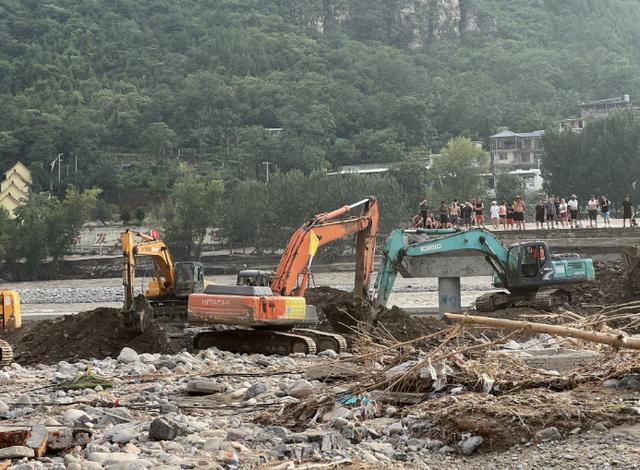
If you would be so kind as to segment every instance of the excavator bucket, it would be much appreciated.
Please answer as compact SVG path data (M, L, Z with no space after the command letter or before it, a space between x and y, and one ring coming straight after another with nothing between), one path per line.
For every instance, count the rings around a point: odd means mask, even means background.
M630 246L624 248L622 254L623 263L625 267L626 273L629 275L635 272L640 264L640 246Z
M131 309L124 309L120 311L119 322L120 329L129 333L141 334L145 332L153 319L153 310L149 302L145 299L143 295L138 295L135 299Z

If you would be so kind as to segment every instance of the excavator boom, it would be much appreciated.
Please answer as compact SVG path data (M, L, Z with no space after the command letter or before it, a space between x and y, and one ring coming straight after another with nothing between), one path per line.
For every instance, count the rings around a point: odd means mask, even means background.
M294 295L303 296L308 284L310 269L310 264L318 248L331 242L356 233L356 270L355 291L357 295L367 296L375 251L379 219L379 211L377 199L372 196L352 205L348 205L334 211L316 215L296 231L291 238L282 256L271 285L272 291L288 296ZM353 209L363 205L361 216L338 221L334 220L347 214Z

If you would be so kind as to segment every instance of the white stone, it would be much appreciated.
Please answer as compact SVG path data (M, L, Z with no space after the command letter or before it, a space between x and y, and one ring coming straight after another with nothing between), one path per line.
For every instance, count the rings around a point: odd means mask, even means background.
M11 459L32 458L34 457L34 450L30 448L22 446L13 446L0 449L0 459Z
M95 462L101 464L109 457L110 453L104 452L92 452L88 457L88 461Z
M84 420L90 420L90 417L83 411L75 409L69 409L65 411L63 417L63 421L72 424L78 422L82 422L84 418Z
M138 460L138 456L134 454L120 453L113 453L108 455L108 456L103 462L103 466L107 466L125 463L130 464L135 462Z
M133 440L137 438L138 434L135 429L135 426L130 424L121 424L114 426L108 430L104 434L105 438L112 442L117 443L124 444Z
M118 356L118 361L125 364L132 363L139 361L139 356L137 352L130 348L126 347L122 349L122 350Z

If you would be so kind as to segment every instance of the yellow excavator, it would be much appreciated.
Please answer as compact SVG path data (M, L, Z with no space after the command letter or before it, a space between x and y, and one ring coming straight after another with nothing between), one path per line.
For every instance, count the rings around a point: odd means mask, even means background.
M164 242L144 233L127 230L121 234L121 240L123 252L123 262L122 275L125 294L124 307L121 312L120 319L120 327L125 330L142 333L152 317L178 311L186 312L187 299L190 294L204 292L204 270L201 263L192 261L174 263L172 255ZM135 291L136 258L140 256L151 257L153 264L153 275L144 292L145 305L140 305L136 298Z
M0 319L2 323L0 330L13 330L21 327L21 307L19 294L11 290L0 290ZM0 368L9 365L13 359L13 352L9 343L0 339Z

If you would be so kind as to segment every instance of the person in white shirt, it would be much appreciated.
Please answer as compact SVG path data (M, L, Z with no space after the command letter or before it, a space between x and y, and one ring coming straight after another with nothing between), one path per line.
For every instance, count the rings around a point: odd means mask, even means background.
M598 201L593 194L587 204L589 219L590 228L594 227L597 228Z
M570 219L570 228L577 228L578 210L579 203L575 194L573 194L567 203L569 211Z
M490 208L490 217L493 230L498 230L499 226L499 206L497 205L497 201L492 201Z
M568 205L563 197L560 200L559 209L560 223L563 229L564 227L565 229L568 219Z

